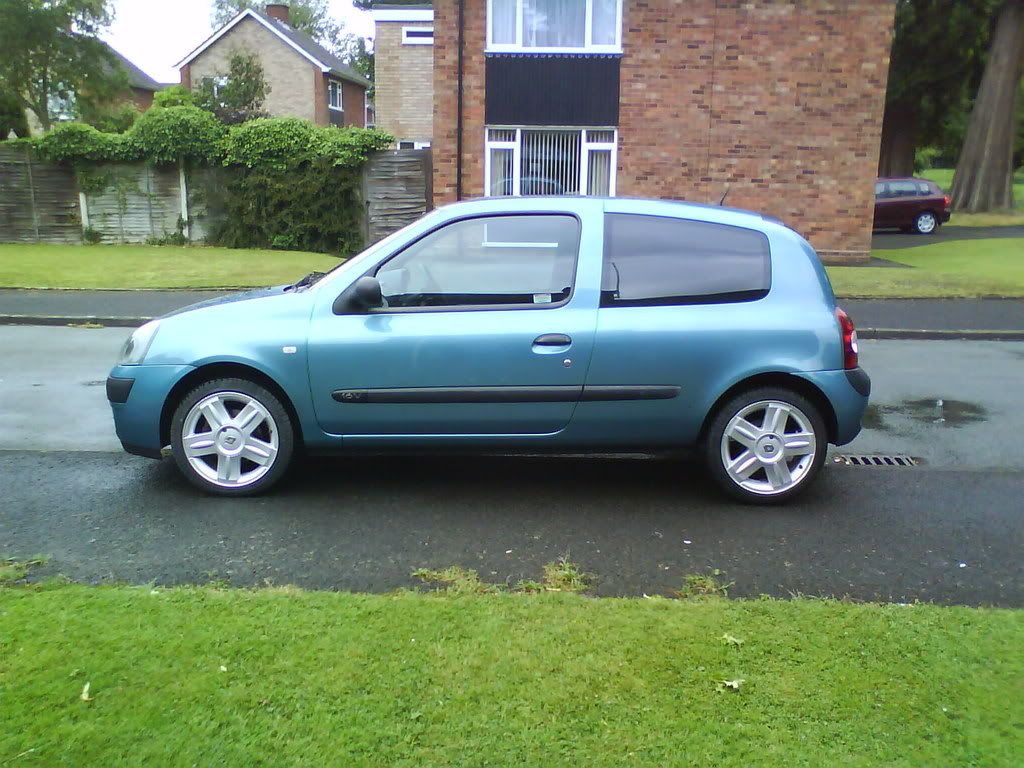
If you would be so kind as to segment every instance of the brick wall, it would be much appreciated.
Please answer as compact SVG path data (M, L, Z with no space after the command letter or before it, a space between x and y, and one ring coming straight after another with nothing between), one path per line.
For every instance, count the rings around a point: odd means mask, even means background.
M416 141L431 141L433 124L433 45L402 45L402 27L427 28L433 25L429 22L383 22L377 21L374 41L376 125L401 140Z
M888 0L624 0L617 193L715 203L728 188L727 204L762 211L780 218L805 235L824 256L833 260L864 258L869 251L875 175L888 66L894 3ZM435 56L434 197L437 204L454 200L457 54L456 0L435 0ZM485 0L467 0L466 28L463 197L481 196L483 189Z
M273 116L295 116L313 121L317 121L315 93L316 78L321 76L320 70L308 60L255 20L247 17L188 64L188 79L195 88L203 78L227 73L231 55L236 51L256 54L261 61L270 91L263 108Z

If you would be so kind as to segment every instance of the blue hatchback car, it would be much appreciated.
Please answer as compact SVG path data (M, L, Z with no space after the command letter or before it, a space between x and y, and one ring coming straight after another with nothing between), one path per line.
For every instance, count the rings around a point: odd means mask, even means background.
M786 500L806 488L824 464L828 444L846 444L859 433L871 382L858 363L856 331L836 302L824 270L810 244L779 222L742 210L650 200L522 196L461 203L438 209L324 275L198 304L144 325L129 338L106 384L118 435L126 451L158 459L167 445L180 471L196 486L216 494L243 495L264 491L278 481L301 452L408 450L594 452L699 450L715 480L731 495L752 503Z

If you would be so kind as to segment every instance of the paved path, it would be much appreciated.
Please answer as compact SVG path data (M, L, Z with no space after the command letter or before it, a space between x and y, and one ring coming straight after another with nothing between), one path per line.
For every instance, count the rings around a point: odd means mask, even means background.
M937 233L927 236L898 232L886 231L873 233L872 249L898 249L909 248L949 241L1003 238L1024 238L1024 226L971 227L946 225L941 227Z
M989 342L864 342L863 361L873 375L875 392L865 431L845 452L901 452L926 459L925 466L909 469L868 469L830 464L821 483L799 504L777 509L755 509L727 503L693 463L652 459L386 457L313 459L303 463L280 492L254 499L222 500L198 494L179 477L169 461L155 462L119 453L101 385L125 329L0 327L0 472L0 555L26 557L41 552L53 558L42 574L61 573L78 580L183 583L222 578L236 584L295 583L310 587L384 591L411 584L410 572L418 567L468 566L496 581L536 578L543 564L565 553L597 575L601 594L669 593L687 574L721 568L736 595L836 594L868 599L1024 606L1023 452L1018 449L1024 418L1013 382L1024 375L1024 344Z
M146 320L185 306L217 296L224 295L223 291L104 291L26 290L0 289L0 320L40 323L37 318L56 318L47 324L64 325L70 323L98 322L110 326L137 326ZM845 299L840 302L851 314L861 329L896 329L950 331L969 330L981 331L996 330L1024 331L1024 299L951 299L863 300Z

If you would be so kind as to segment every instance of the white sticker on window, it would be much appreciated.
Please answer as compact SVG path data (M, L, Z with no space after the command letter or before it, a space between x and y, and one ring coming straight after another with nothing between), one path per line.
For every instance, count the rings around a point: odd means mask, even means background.
M546 304L552 302L552 295L549 293L538 293L533 295L533 300L535 304Z

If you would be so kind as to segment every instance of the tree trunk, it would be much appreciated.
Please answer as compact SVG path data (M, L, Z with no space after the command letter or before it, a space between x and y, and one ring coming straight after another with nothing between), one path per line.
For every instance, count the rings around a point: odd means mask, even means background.
M916 149L917 117L916 110L909 106L898 104L886 104L883 118L878 175L884 177L912 176L914 172L914 164Z
M985 70L970 119L954 178L952 192L952 206L956 211L979 212L1013 208L1013 153L1016 128L1016 107L1020 80L1024 69L1024 0L1007 0L1000 10Z

